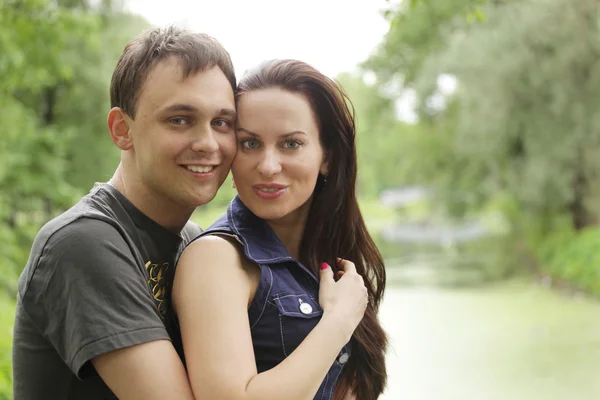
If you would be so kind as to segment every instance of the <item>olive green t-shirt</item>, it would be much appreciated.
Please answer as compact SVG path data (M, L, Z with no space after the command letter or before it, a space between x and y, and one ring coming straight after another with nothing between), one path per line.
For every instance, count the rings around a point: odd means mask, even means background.
M107 184L96 184L92 190L73 207L45 225L35 239L28 262L20 278L13 338L13 382L15 400L62 399L112 399L116 398L96 373L90 362L92 358L111 351L146 342L162 339L181 340L169 312L170 291L177 257L187 243L201 231L197 225L189 222L179 235L162 227L141 212L113 187ZM160 375L160 363L157 359L156 373Z

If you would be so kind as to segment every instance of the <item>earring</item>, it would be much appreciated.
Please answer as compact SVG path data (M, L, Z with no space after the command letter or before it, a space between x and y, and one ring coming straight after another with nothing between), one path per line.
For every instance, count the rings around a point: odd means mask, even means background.
M237 188L234 180L232 178L232 186L231 184L232 189L236 189Z
M327 183L327 175L325 175L321 173L319 173L319 177L321 181L323 186L325 186Z

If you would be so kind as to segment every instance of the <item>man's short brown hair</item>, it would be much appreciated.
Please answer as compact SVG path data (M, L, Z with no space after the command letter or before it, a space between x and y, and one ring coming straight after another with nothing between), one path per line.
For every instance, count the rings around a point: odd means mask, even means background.
M180 60L184 77L218 66L229 81L234 92L236 87L236 78L232 62L229 54L217 40L210 36L202 33L194 33L172 26L164 29L158 28L148 30L128 43L118 61L112 77L110 92L111 107L119 107L134 119L138 97L147 78L152 69L158 62L174 56Z

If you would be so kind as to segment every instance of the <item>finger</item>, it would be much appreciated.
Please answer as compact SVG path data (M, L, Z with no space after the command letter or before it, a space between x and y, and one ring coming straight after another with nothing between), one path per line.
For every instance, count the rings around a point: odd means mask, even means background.
M356 272L355 264L351 262L351 261L339 258L338 259L338 265L337 263L338 269L343 270L346 272Z
M334 274L332 269L327 263L323 262L322 264L321 262L320 280L322 284L324 283L326 284L332 282L334 282Z

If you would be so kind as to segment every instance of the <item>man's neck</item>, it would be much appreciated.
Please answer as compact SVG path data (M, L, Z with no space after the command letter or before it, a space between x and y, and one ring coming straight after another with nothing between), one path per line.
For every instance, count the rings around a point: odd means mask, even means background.
M137 208L148 217L163 227L175 233L179 234L191 216L194 210L185 210L185 207L178 204L174 204L163 197L158 195L152 194L136 181L125 177L122 170L121 164L108 183L115 188L133 204Z

